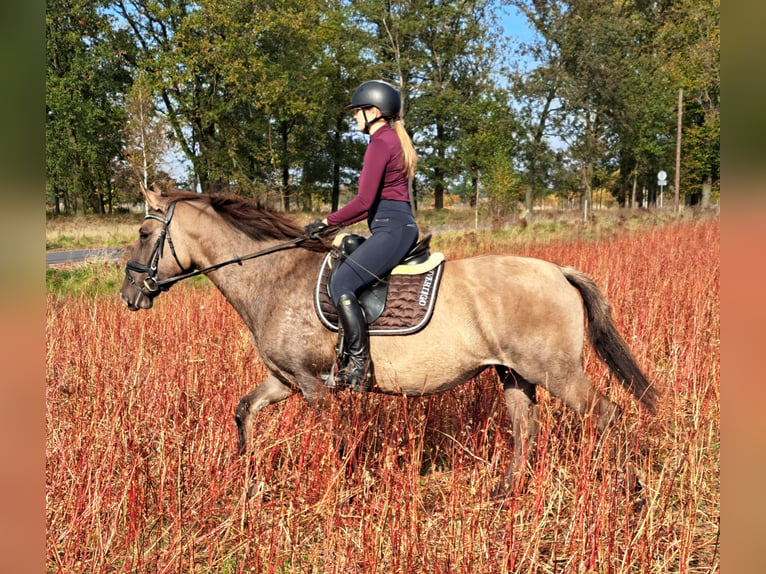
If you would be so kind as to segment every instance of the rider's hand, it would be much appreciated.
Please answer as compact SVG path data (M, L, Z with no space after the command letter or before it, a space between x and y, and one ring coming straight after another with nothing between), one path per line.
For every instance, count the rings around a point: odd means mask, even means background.
M323 221L318 219L315 221L305 226L304 231L306 236L312 238L316 238L323 231L328 228L328 224Z

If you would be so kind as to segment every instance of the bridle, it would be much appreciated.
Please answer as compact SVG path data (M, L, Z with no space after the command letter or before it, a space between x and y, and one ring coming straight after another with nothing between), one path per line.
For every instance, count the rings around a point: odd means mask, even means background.
M147 213L144 219L153 219L162 222L163 226L152 251L147 265L129 259L126 265L126 278L144 295L151 298L157 296L159 292L168 290L172 283L158 279L158 268L159 262L163 255L166 239L171 252L182 274L187 272L186 268L182 265L177 255L169 230L169 226L175 210L176 202L169 203L166 218L152 213ZM147 274L141 285L136 282L130 272Z
M175 209L176 201L172 201L168 206L166 218L149 212L144 219L153 219L162 223L163 227L150 255L148 264L144 264L131 260L127 262L125 271L128 281L142 294L150 299L155 297L161 292L169 290L171 286L180 281L191 277L206 273L234 263L242 264L244 261L272 253L296 247L301 243L305 241L310 237L298 237L263 250L240 257L236 256L229 260L201 269L189 269L184 267L177 256L170 233L169 228ZM164 251L166 241L180 270L180 274L164 279L158 279L158 266ZM131 274L131 272L147 274L140 286Z

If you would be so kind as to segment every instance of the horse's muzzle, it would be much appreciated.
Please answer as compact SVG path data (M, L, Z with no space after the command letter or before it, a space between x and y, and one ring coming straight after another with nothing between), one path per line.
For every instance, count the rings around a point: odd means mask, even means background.
M126 280L127 285L124 284L120 292L120 298L127 306L132 311L137 311L142 309L146 310L151 308L153 304L153 298L145 296L140 290Z

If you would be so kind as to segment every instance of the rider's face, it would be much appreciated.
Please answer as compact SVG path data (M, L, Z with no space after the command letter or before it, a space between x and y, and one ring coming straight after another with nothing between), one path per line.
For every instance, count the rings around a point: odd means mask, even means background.
M359 131L364 131L365 126L366 122L369 122L381 115L379 110L374 107L364 109L360 108L356 108L354 115Z

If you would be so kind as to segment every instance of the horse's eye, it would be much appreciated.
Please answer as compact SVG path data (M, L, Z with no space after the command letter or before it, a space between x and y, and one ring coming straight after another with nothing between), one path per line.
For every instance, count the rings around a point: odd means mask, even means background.
M143 229L140 229L139 232L139 236L141 240L144 240L148 238L150 234L151 233Z

